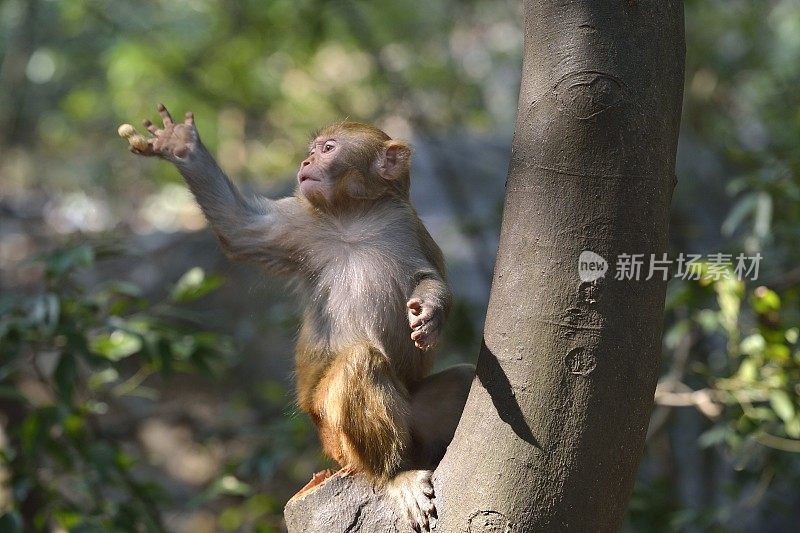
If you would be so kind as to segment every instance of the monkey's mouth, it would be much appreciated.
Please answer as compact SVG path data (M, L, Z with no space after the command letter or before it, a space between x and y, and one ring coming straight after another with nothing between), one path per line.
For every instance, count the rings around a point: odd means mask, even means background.
M318 182L319 180L310 176L305 175L301 175L299 178L299 183L303 183L305 181L313 181Z

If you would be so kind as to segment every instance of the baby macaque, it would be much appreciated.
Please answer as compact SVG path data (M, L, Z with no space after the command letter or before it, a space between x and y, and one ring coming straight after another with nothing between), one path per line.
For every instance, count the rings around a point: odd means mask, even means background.
M123 124L119 133L131 141L131 152L145 156L159 156L173 163L183 176L229 257L258 263L274 273L294 277L303 306L303 320L296 349L297 402L317 426L324 452L342 466L342 474L362 473L387 492L415 530L427 530L435 514L431 471L441 458L455 431L475 369L470 365L460 365L430 376L432 349L440 336L451 302L442 253L409 203L411 147L370 125L343 121L320 130L308 145L308 156L300 163L295 196L280 199L244 198L202 144L191 113L187 113L184 122L174 122L166 108L159 104L163 127L144 121L151 135L145 145L135 144L133 127ZM311 484L321 483L325 475L317 475Z

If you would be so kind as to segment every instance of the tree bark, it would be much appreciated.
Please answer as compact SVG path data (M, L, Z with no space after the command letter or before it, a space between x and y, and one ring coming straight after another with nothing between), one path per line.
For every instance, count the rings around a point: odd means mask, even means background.
M522 81L499 249L477 372L457 433L434 477L439 520L435 532L477 531L616 531L623 519L642 452L659 368L665 284L660 274L645 282L650 255L666 253L668 220L682 97L684 57L683 5L681 0L528 0L524 7L525 40ZM392 531L395 518L365 484L333 478L305 498L286 506L289 531ZM386 520L377 526L357 526L352 513L319 530L309 519L344 507L346 502L362 502L356 513ZM610 263L605 276L592 281L581 281L577 269L580 253L588 250L600 255ZM645 264L640 280L614 280L615 259L622 254L644 254Z

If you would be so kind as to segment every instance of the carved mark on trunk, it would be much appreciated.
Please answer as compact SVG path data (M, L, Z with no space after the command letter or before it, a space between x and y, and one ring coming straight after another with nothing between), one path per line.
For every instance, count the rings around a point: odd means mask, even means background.
M578 347L569 351L565 358L565 364L569 372L574 375L587 376L595 369L597 361L595 355L590 351L583 347Z
M480 510L471 514L467 522L467 533L510 533L512 529L511 523L502 513L491 510Z
M609 74L595 71L572 72L560 80L553 89L555 95L557 99L560 111L565 112L581 120L586 120L618 105L625 97L625 92L621 80Z

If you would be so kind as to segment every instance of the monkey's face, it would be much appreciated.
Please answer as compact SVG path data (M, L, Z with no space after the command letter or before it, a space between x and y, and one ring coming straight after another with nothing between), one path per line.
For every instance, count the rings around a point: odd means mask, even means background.
M411 149L404 143L391 140L385 133L369 125L354 123L341 123L323 129L310 143L308 157L301 162L297 177L299 193L316 206L340 209L345 208L353 202L373 201L388 195L399 195L407 199L408 191L408 162Z
M337 169L337 161L343 153L338 138L319 136L311 143L308 157L301 162L297 177L300 193L314 204L329 203L333 200L334 180Z

